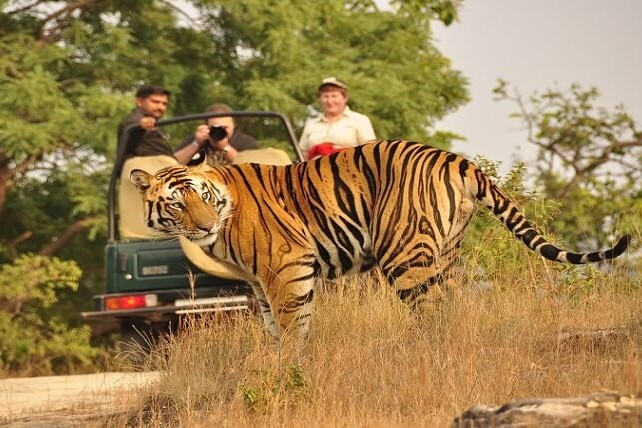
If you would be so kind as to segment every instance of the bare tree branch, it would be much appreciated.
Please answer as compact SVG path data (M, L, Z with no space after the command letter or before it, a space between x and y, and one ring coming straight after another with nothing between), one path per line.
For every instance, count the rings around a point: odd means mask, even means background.
M97 218L92 216L78 220L68 226L66 230L50 243L42 247L38 253L44 256L51 256L65 246L79 234L90 226Z
M553 145L546 144L541 142L537 140L528 140L532 143L546 151L551 153L556 156L565 164L575 169L575 163L572 159L567 159L564 154L560 151ZM552 170L553 166L552 167L553 157L549 162L549 172Z
M576 163L572 164L575 171L575 175L555 196L560 199L566 198L571 191L581 180L585 178L598 168L607 163L613 161L620 163L614 160L611 155L617 150L622 150L633 147L642 147L642 141L627 141L625 142L615 142L604 148L598 157L594 158L594 160L583 167L579 167ZM553 151L553 146L546 146L549 150ZM563 157L558 154L558 156Z
M515 87L512 97L508 94L506 98L516 103L519 109L521 118L523 119L526 125L527 137L528 141L544 149L544 153L549 154L547 165L547 169L549 174L553 171L555 156L557 156L565 163L572 166L572 161L568 160L561 152L556 149L538 141L534 136L536 125L532 118L532 114L530 114L527 108L522 96ZM552 103L549 99L546 102L541 104L537 110L537 116L543 111Z
M20 244L28 240L33 236L33 232L28 230L22 233L15 238L5 244L6 247L13 258L17 257L19 253L16 248Z
M61 17L68 18L76 9L83 9L103 3L105 3L105 0L80 0L74 3L70 3L58 10L46 16L41 20L41 24L38 33L38 41L43 44L51 41L51 34L60 31L57 26L50 29L48 35L46 29L49 22Z
M611 115L604 111L599 111L596 117L593 113L593 105L591 101L599 94L595 88L585 92L578 86L571 86L571 98L558 91L550 91L541 96L533 95L528 103L516 88L508 92L506 82L500 80L500 85L495 91L501 99L510 101L516 104L518 110L515 116L521 119L527 133L527 140L539 149L538 168L543 176L555 176L561 173L566 177L562 188L555 191L554 198L561 199L568 197L574 189L588 181L607 165L616 165L626 171L625 177L629 180L637 175L638 168L631 159L642 146L642 134L636 130L634 121L623 112L618 111L618 115ZM634 133L632 138L628 136L630 132Z
M8 162L3 162L3 159L0 159L0 213L2 213L4 206L6 202L9 185L10 180L12 176L12 172L10 166Z

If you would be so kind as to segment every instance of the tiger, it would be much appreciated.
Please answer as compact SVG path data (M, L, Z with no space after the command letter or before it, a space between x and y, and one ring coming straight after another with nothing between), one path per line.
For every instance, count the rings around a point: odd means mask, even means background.
M421 143L401 140L380 140L309 161L280 166L253 164L240 164L203 170L171 165L152 175L137 168L129 177L143 197L146 226L163 235L174 237L182 235L203 249L207 255L223 263L250 284L261 312L265 327L277 343L287 333L305 341L309 332L315 281L319 278L330 279L378 268L402 301L414 307L426 299L429 289L451 279L461 248L464 234L479 204L486 206L513 235L531 250L549 260L563 263L582 264L614 259L627 250L631 237L625 234L611 250L583 253L569 252L549 242L531 225L517 205L474 163L459 155Z

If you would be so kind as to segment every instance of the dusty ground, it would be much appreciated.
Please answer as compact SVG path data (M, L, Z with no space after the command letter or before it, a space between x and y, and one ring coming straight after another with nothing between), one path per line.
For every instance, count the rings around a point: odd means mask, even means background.
M126 409L126 404L132 401L140 390L153 384L160 377L158 372L129 373L112 373L26 378L12 378L0 380L0 426L17 427L75 427L84 425L83 421L89 420Z

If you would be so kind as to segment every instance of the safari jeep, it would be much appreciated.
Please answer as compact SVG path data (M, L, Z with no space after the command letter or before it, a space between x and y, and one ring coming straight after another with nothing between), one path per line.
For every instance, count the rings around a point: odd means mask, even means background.
M129 180L129 172L136 167L152 172L177 162L172 157L164 156L124 158L126 137L133 127L123 132L111 177L108 196L108 242L105 249L106 293L94 296L94 310L81 315L95 325L105 321L118 324L124 338L135 338L147 332L160 332L177 326L181 315L218 311L232 311L248 309L251 305L251 290L246 283L233 277L226 269L205 255L200 248L185 239L160 239L152 236L143 223L143 207L141 197ZM248 162L274 164L287 164L302 159L293 130L288 120L280 113L239 111L228 113L206 113L161 120L157 123L174 143L193 133L197 125L212 117L233 116L238 129L255 137L261 149L239 152L233 163Z

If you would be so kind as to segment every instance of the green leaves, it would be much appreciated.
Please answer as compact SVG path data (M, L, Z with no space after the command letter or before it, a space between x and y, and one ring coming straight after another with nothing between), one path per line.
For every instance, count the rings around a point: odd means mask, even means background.
M33 302L44 307L49 307L58 301L58 290L66 288L77 289L81 271L73 261L62 261L55 258L51 258L29 254L23 254L18 257L10 264L0 265L0 300L4 302L5 310L17 313L24 303ZM13 310L6 308L12 306Z
M564 208L553 220L551 228L573 244L584 246L584 250L596 250L610 244L609 239L626 231L641 229L639 211L635 208L642 192L642 138L635 122L620 105L607 109L597 105L600 94L596 87L583 88L580 84L573 84L566 90L555 88L532 94L526 100L506 82L500 80L495 92L498 100L507 100L516 104L519 110L513 115L526 125L529 141L539 147L535 178L545 197L563 202Z
M303 369L297 364L287 364L283 369L276 372L267 369L257 370L253 370L249 375L249 384L242 384L239 386L240 392L246 405L251 409L265 412L266 410L282 401L287 397L289 400L296 399L305 399L309 394L309 381L307 376Z
M76 262L29 254L23 254L14 259L12 263L0 265L0 376L8 371L32 374L49 374L53 372L68 372L71 367L91 367L101 352L89 345L90 331L89 327L71 328L52 309L65 292L77 290L81 272Z
M23 320L26 329L34 329L33 340L52 327L44 312L57 310L50 304L76 287L79 271L66 280L62 276L74 263L40 257L46 254L83 262L84 278L99 278L78 291L88 293L100 291L102 248L105 238L107 185L116 147L116 126L134 105L133 92L140 84L155 83L173 91L168 116L201 112L210 104L223 102L237 109L268 109L285 113L300 130L311 111L318 107L317 86L321 78L337 74L350 84L351 107L371 117L378 137L434 138L433 143L446 148L455 135L433 132L432 123L467 100L465 81L430 41L429 23L436 18L447 24L456 18L457 1L437 0L398 2L390 10L379 10L374 0L334 0L321 2L254 0L193 0L185 2L196 11L187 17L170 2L144 2L60 1L10 2L0 13L0 222L0 270L11 284L0 282L8 290L27 293L13 296L14 301L31 302L48 311L35 311ZM52 333L54 342L59 334L71 341L82 340L62 328ZM176 147L184 136L178 128L168 130ZM55 322L73 321L74 314L67 311ZM29 338L22 349L30 349L34 342Z
M346 80L350 87L350 104L353 109L366 114L372 119L377 135L383 138L400 137L424 140L429 137L432 124L468 99L463 78L431 43L428 22L436 16L433 8L455 7L452 2L424 1L413 5L407 1L394 10L379 11L372 2L306 2L276 3L259 0L225 1L201 8L222 55L221 64L229 69L222 79L219 93L227 93L226 87L232 88L233 105L268 107L284 112L300 128L312 109L319 108L316 94L318 83L323 76L336 75ZM414 17L426 25L415 25Z

